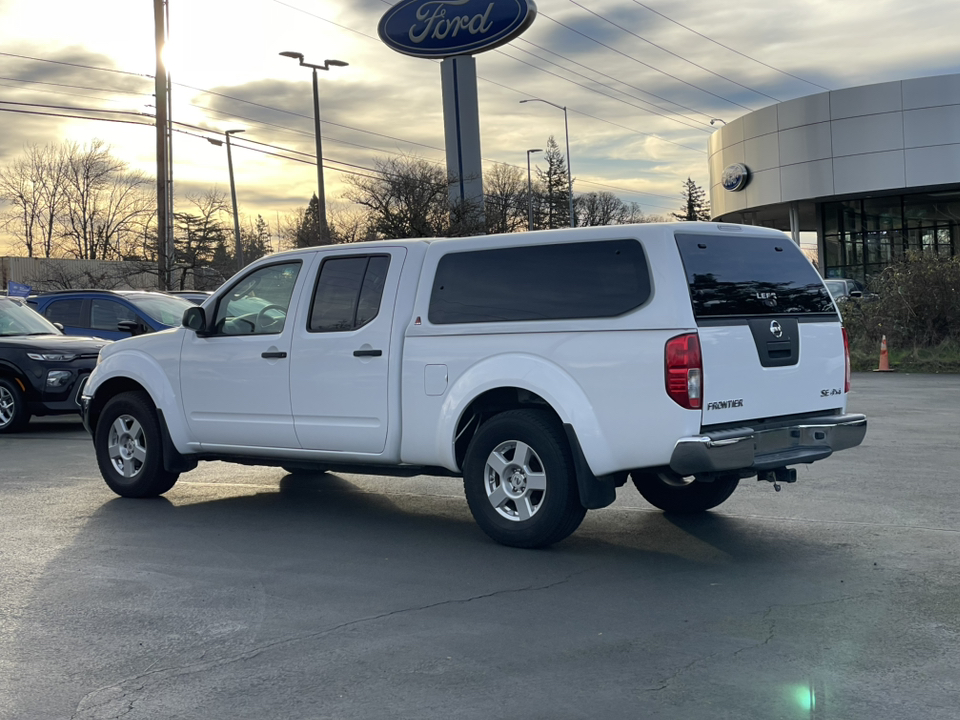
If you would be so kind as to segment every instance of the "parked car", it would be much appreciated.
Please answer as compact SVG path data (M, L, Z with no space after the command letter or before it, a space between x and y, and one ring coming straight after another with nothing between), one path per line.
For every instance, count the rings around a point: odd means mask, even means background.
M847 278L831 278L824 281L827 288L835 300L838 302L846 301L852 299L874 299L876 296L868 292L865 286L860 282L856 280Z
M867 418L846 412L851 373L846 337L835 305L815 269L785 234L763 228L712 223L674 223L584 228L463 238L398 240L300 249L263 258L247 267L202 306L189 308L175 331L132 338L105 348L81 400L102 476L113 491L127 497L152 497L172 489L180 474L207 460L280 466L289 472L324 471L461 476L469 509L484 532L505 545L536 547L556 543L577 529L587 510L608 506L629 478L650 504L671 512L701 512L722 504L745 477L783 484L798 479L794 468L862 443Z
M60 324L67 335L92 336L112 340L163 330L179 326L186 309L195 306L188 300L159 292L110 290L65 290L40 294L28 298L29 304L51 322Z
M167 291L166 294L177 297L180 297L189 301L196 305L201 305L212 295L212 291L188 290L183 290L181 291Z
M80 413L79 393L96 364L99 351L109 341L93 338L67 337L56 327L21 301L13 298L0 297L0 433L9 433L21 430L32 416Z

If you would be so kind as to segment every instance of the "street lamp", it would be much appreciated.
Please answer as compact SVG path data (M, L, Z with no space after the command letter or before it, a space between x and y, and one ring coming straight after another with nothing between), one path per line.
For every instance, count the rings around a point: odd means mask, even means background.
M527 153L528 177L528 230L532 231L533 229L532 188L531 159L531 154L534 153L542 152L542 149L529 149L525 152Z
M576 227L576 221L574 211L574 206L572 180L572 173L570 161L570 149L567 108L539 98L519 100L520 103L533 102L542 102L562 110L564 114L565 126L566 154L568 181L570 227Z
M331 67L347 67L348 63L337 60L325 60L323 66L304 62L304 54L292 51L284 51L279 53L282 56L297 59L301 66L312 68L315 131L318 181L318 213L320 225L321 241L325 243L329 241L326 216L322 156L321 129L317 70L327 70Z
M230 138L231 134L243 133L244 129L232 129L224 132L226 142L228 161L228 167L235 233L235 250L238 271L244 267L243 253L239 223L238 212L238 207L234 179ZM209 138L207 138L210 143L220 147L223 143L221 141Z
M712 126L716 124L717 122L722 123L724 126L726 123L725 121L719 118L712 118L710 121L710 125Z

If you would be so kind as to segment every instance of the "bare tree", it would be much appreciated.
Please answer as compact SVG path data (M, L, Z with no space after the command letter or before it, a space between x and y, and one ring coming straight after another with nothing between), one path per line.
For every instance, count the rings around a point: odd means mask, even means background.
M4 228L11 232L29 257L51 257L55 252L56 220L62 210L65 199L64 186L66 163L62 148L32 145L26 148L24 155L16 159L8 168L0 169L0 198L9 202L11 209L0 222Z
M623 201L608 191L586 193L576 198L575 207L577 214L577 227L613 225L625 223L628 212L628 208Z
M81 147L74 143L65 146L66 175L65 180L66 199L60 221L64 253L79 259L121 259L131 247L135 246L144 226L152 212L152 200L148 190L149 179L142 173L128 171L126 163L112 156L109 147L100 140L94 140L89 147Z
M440 166L420 158L402 156L394 158L374 160L377 175L373 177L353 176L346 180L351 187L345 194L345 198L367 209L369 219L368 232L379 238L429 237L448 235L451 228L446 171Z
M484 177L486 227L489 233L501 233L516 232L527 228L527 207L526 203L527 185L522 169L518 167L497 163Z

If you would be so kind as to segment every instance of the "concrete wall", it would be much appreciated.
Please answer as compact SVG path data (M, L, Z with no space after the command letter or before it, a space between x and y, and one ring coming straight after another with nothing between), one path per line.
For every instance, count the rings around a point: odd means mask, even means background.
M711 211L715 218L736 211L795 201L812 200L831 196L960 183L960 73L878 84L833 91L791 100L754 111L722 127L711 136L708 145ZM733 163L744 163L751 171L751 180L745 189L738 192L725 191L720 183L723 169Z

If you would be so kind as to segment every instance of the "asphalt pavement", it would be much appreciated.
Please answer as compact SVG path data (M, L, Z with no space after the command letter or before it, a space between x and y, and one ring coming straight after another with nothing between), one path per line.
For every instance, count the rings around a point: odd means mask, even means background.
M76 419L33 420L25 434L0 437L0 718L6 720L199 718L205 720L587 718L955 720L960 690L960 376L857 374L849 408L870 416L864 445L799 471L799 481L781 491L749 479L716 511L694 518L668 516L648 506L631 486L623 487L613 507L590 512L577 534L548 550L526 551L496 546L474 525L457 480L424 477L401 479L346 475L288 476L281 470L209 463L188 474L161 500L128 500L115 497L99 477L89 440Z

